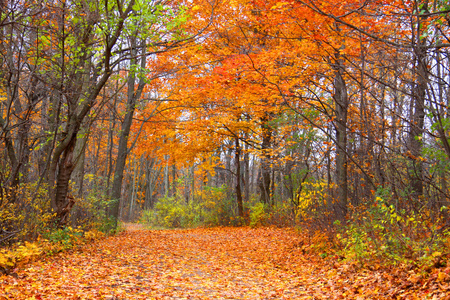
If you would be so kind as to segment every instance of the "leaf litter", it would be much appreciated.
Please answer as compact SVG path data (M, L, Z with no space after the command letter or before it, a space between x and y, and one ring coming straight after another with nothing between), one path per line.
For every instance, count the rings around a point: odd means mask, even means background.
M427 276L398 268L375 268L371 270L359 268L354 264L329 258L325 259L316 254L304 251L307 239L292 229L264 228L221 228L178 230L145 230L134 227L125 232L93 242L78 249L62 253L33 262L9 275L0 277L0 299L146 299L426 299L450 299L449 268L433 269Z

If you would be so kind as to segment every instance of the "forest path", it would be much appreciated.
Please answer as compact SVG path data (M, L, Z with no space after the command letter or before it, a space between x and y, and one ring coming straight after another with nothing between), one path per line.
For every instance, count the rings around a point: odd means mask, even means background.
M412 295L416 293L413 285L403 286L394 274L387 274L380 271L354 272L351 265L333 263L312 255L304 254L302 250L305 246L301 237L294 230L269 228L227 228L151 231L133 227L122 233L94 242L75 251L63 253L34 262L12 276L0 277L0 299L115 299L351 299L390 299L398 297L415 299Z

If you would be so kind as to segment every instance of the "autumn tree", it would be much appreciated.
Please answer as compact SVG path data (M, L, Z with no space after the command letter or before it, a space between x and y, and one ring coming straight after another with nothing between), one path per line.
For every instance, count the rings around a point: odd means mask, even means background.
M145 5L142 4L135 8L137 17L130 20L130 32L128 33L127 46L130 52L130 68L127 79L127 100L125 108L126 112L122 124L118 148L118 156L116 162L112 187L112 199L115 201L111 209L111 215L117 220L119 216L119 211L122 188L123 175L127 156L130 150L128 147L128 140L135 110L137 103L141 98L147 83L154 77L164 76L164 74L152 73L146 70L147 64L147 59L151 56L166 51L171 48L178 47L193 36L188 37L181 33L179 26L187 17L183 12L184 6L180 3L156 1ZM152 98L151 93L147 92L148 98ZM146 31L141 29L146 27Z
M0 46L1 55L0 59L1 67L0 72L1 109L2 113L0 117L2 147L5 151L4 162L9 163L10 171L2 176L1 184L3 188L12 193L12 199L14 203L14 191L20 183L29 181L29 162L32 144L30 140L30 132L35 112L48 90L38 81L36 76L39 69L36 60L28 55L33 51L33 43L37 43L37 31L27 22L42 11L40 7L32 3L24 3L20 1L2 1L1 6L1 17L0 38L2 42ZM8 169L5 164L3 168Z

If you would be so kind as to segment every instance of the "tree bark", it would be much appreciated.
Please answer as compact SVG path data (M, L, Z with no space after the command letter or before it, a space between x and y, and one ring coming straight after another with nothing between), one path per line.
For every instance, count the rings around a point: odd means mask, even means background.
M114 227L116 227L119 216L120 210L121 193L126 161L129 150L127 146L137 100L139 99L146 84L144 77L140 79L137 87L135 86L137 78L134 72L130 71L129 74L128 79L127 110L121 128L118 149L118 154L114 174L111 197L113 201L109 213L110 217L114 217ZM134 65L138 63L136 56L137 56L137 52L136 48L137 44L136 37L132 37L130 40L132 50L131 51L132 59L130 64ZM144 56L140 58L140 65L143 70L145 67L146 57Z
M270 150L272 139L272 129L269 124L270 116L266 114L261 120L262 137L261 152L261 162L259 183L260 195L260 201L270 206L272 193L271 192L271 157Z
M416 60L416 81L414 89L413 87L412 108L412 113L410 125L409 140L409 149L411 153L410 158L409 173L413 197L417 199L423 196L423 162L419 159L422 154L422 140L424 127L425 111L425 102L428 79L427 61L426 42L426 38L421 36L423 29L420 28L423 26L422 19L427 17L417 16L416 31L416 47L414 47L414 53ZM423 0L421 10L428 11L428 2Z
M85 167L85 153L86 145L88 137L87 131L83 129L81 137L77 139L74 150L75 164L74 170L72 176L73 180L75 184L75 189L74 193L77 197L81 198L83 195L83 187Z
M344 69L343 62L338 51L335 55L335 62L333 67L335 72L334 85L334 97L336 118L334 123L336 136L336 182L338 191L336 212L338 217L344 219L347 213L348 189L347 153L347 127L348 97L346 85L345 81L343 77Z
M235 137L235 154L236 174L236 198L238 209L238 213L239 217L243 218L244 216L243 201L241 185L241 164L240 160L241 150L238 137Z

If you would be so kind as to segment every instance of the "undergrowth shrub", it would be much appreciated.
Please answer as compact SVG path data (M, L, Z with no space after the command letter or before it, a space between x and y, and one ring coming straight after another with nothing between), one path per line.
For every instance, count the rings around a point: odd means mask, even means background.
M111 203L100 190L95 190L85 198L78 198L74 207L70 213L71 227L59 228L55 225L55 214L51 211L47 188L44 183L37 187L37 183L23 183L14 191L2 191L0 202L0 272L6 273L17 265L26 262L33 257L42 253L52 254L70 249L91 239L100 237L104 232L108 232L112 223L106 215L106 210Z
M403 209L398 209L378 195L373 203L365 206L352 209L353 215L346 225L336 220L335 224L338 232L336 236L338 241L342 245L341 254L348 259L356 260L362 263L369 263L376 258L389 264L416 264L427 264L445 251L448 240L448 232L439 230L439 220L431 219L431 213L424 207L417 211L407 211Z
M281 227L292 226L293 222L292 212L292 208L290 203L285 201L279 203L278 201L271 205L269 205L253 199L253 201L248 205L249 215L249 225L252 227L266 226L273 225Z
M31 243L26 241L24 243L19 242L7 247L0 248L0 273L8 274L13 269L23 265L42 254L51 255L70 249L83 244L93 239L98 239L105 235L101 232L96 230L84 231L78 228L68 227L54 230L47 230L42 237Z
M183 202L184 201L175 197L164 197L155 204L154 213L153 225L164 227L171 228L187 227L192 220L190 218L192 206Z
M70 216L70 226L80 228L84 231L96 230L107 233L114 229L115 224L115 220L108 216L107 212L117 200L111 199L105 192L104 178L100 176L95 176L92 174L86 174L84 177L86 183L89 187L89 193L84 197L76 197L75 205L72 209Z
M292 226L296 224L295 217L292 207L292 203L288 201L278 201L273 204L275 205L270 206L268 211L269 215L266 224L275 225L275 226L284 227Z
M52 254L60 252L65 250L72 249L76 245L81 243L84 234L82 230L78 228L67 227L61 228L49 231L45 234L43 236L44 239L49 242L46 250L48 254Z
M36 183L30 183L26 184L21 184L19 188L8 193L3 193L4 197L0 200L0 246L16 243L20 241L30 241L35 239L45 231L49 226L54 216L50 211L50 204L46 192L46 186L43 184L36 190ZM15 194L12 197L11 193Z
M323 181L304 181L302 185L300 192L296 195L298 203L295 211L296 215L296 219L300 222L308 222L312 220L318 221L317 220L323 213L328 210L328 195L327 190L329 186L327 182ZM332 188L332 184L330 187Z
M268 222L270 217L268 212L268 208L267 205L261 202L256 203L250 207L250 226L252 227L263 226L267 225Z
M226 192L227 186L220 187L208 187L196 192L194 199L188 202L180 195L160 198L155 204L153 209L144 210L139 221L152 227L175 228L182 228L202 226L231 226L241 225L244 221L237 217L234 200L228 198Z
M227 187L224 185L220 187L207 187L197 193L196 198L200 205L201 218L200 219L203 226L236 226L241 225L245 222L237 215L237 207L235 199L227 197Z
M163 197L157 201L152 209L144 210L140 219L141 222L151 227L172 228L182 228L194 226L199 222L199 214L200 206L193 203L186 203L185 200L178 197Z
M16 190L7 192L3 191L3 196L0 200L0 246L7 246L22 241L33 241L51 231L57 230L54 221L55 214L50 210L50 201L48 195L47 187L44 183L37 187L37 183L24 183ZM103 189L93 189L85 198L76 198L75 204L70 213L70 225L74 228L79 228L84 231L95 230L106 232L109 230L113 223L108 217L106 213L112 202L109 198L105 196Z
M335 186L334 184L321 180L315 181L312 179L302 182L301 189L299 189L293 199L291 199L292 203L293 223L308 231L311 236L316 235L316 232L328 232L330 235L330 229L332 229L332 220L333 210L331 209L333 202L330 192Z
M42 249L38 245L37 243L32 243L26 242L24 244L16 243L16 247L10 249L6 248L0 249L0 273L7 274L20 263L23 264L34 258L42 253Z

